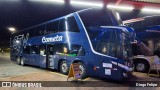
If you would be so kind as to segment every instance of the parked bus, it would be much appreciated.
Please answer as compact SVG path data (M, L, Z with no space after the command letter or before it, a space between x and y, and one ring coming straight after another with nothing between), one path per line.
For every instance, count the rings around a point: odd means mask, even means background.
M117 13L111 10L97 9L87 9L75 12L60 18L49 21L32 27L16 33L12 34L11 39L11 46L10 44L11 52L11 60L16 62L20 65L25 65L25 64L38 66L43 68L47 68L60 70L61 73L66 74L68 73L70 65L75 62L80 64L80 67L82 78L84 78L87 76L93 76L100 77L117 80L121 80L128 77L128 75L132 70L132 63L131 56L132 58L131 47L131 42L134 38L130 35L134 35L134 30L128 27L120 26L121 24L119 20L117 20L116 14Z
M133 19L124 21L124 25L125 24L133 28L134 28L134 29L136 33L136 37L138 41L137 43L133 44L133 51L132 49L134 57L133 62L134 60L133 64L134 62L135 71L142 72L148 72L149 68L150 70L151 64L153 61L154 60L159 60L160 62L160 39L159 41L160 37L160 16L158 15L154 15L152 16L148 16L140 18ZM157 68L152 68L153 70Z

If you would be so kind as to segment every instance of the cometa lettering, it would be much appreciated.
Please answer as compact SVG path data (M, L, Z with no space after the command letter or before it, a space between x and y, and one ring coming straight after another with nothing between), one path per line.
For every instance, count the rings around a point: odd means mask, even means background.
M62 36L58 36L58 35L54 37L48 37L50 38L43 37L42 39L42 43L44 43L53 42L62 41L63 36L62 38Z

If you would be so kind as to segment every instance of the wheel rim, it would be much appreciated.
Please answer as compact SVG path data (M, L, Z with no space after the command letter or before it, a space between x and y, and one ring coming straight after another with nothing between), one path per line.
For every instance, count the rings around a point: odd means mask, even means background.
M61 67L63 72L66 73L68 69L67 63L65 62L63 62Z
M24 59L22 57L21 61L21 65L24 65Z
M145 69L145 64L141 63L138 63L136 67L137 70L140 71L144 71Z
M80 74L83 75L85 71L85 69L83 65L81 65L79 66L81 74L80 72Z

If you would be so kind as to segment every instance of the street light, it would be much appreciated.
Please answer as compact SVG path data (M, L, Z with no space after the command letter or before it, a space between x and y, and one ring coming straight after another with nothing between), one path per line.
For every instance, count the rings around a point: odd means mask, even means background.
M133 10L135 8L131 6L122 6L109 4L108 3L107 8L119 9L120 11L120 9L123 10Z
M13 27L9 27L8 30L12 33L16 32L16 29Z
M103 3L99 2L94 3L92 2L85 1L83 2L79 0L80 1L75 0L71 0L71 2L69 2L73 5L77 5L75 6L79 5L82 6L86 6L99 7L103 7Z
M140 10L150 13L152 12L159 13L160 13L160 10L156 8L149 8L145 7Z

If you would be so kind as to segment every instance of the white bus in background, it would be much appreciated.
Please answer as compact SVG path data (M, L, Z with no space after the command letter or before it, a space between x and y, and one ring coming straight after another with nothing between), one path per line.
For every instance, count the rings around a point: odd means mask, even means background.
M148 16L140 18L132 19L124 21L123 20L123 24L128 26L134 28L136 35L137 43L134 43L133 46L133 53L134 57L133 62L134 66L134 70L140 72L148 72L151 66L152 67L151 63L154 61L152 60L156 60L160 61L160 16L156 15L152 15L154 16ZM152 70L157 69L153 67Z

